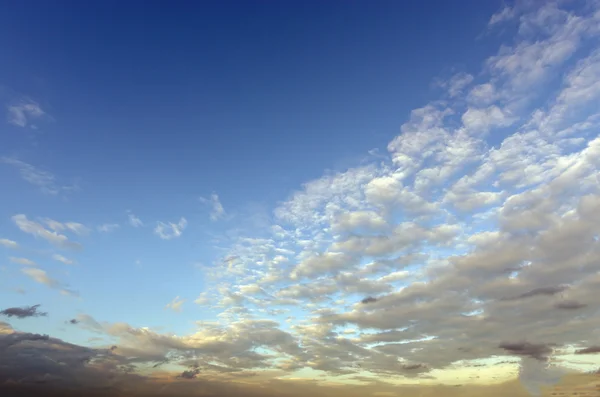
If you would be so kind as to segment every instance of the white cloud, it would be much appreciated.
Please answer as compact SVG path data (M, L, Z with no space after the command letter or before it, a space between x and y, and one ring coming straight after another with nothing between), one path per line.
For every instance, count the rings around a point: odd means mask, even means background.
M55 260L61 262L65 264L70 265L75 263L74 261L63 256L59 254L53 254L52 257Z
M509 126L515 122L517 118L511 115L510 112L504 111L495 105L493 105L486 108L468 108L466 112L462 115L462 122L469 132L476 134L481 134L486 133L491 129L497 127L505 127Z
M98 231L104 233L109 233L114 231L120 228L120 225L118 224L101 224L103 225L99 225L97 228Z
M516 14L514 8L506 6L501 10L497 13L493 14L489 21L489 25L491 26L499 24L505 22L514 18Z
M89 234L91 230L87 227L80 223L74 222L68 222L62 223L49 218L45 218L44 221L48 227L56 232L65 231L69 231L78 235L85 235Z
M182 310L182 306L185 301L178 296L177 296L169 303L164 307L180 313Z
M210 218L212 221L216 221L225 217L226 213L220 201L219 197L216 193L212 193L209 198L201 197L198 199L204 204L209 205L211 209L210 214Z
M223 287L217 289L228 321L242 321L249 316L267 313L264 306L293 305L312 314L290 319L294 336L302 339L303 353L295 355L292 365L342 373L356 373L352 366L360 358L361 370L379 374L406 374L405 362L415 363L416 373L468 366L465 362L502 355L528 359L536 354L545 363L561 354L548 343L566 346L582 343L600 344L599 335L591 330L600 327L592 288L600 286L598 275L600 182L600 140L596 138L600 120L597 107L598 53L594 50L588 53L583 41L600 33L600 11L577 15L551 7L519 7L505 9L490 20L491 26L510 19L515 21L515 41L487 60L481 73L456 77L442 86L457 88L440 100L414 110L398 136L388 144L388 156L379 156L371 163L311 180L274 209L275 224L250 236L236 237L214 275ZM358 336L349 340L341 333L351 325ZM532 380L525 363L520 375L524 384ZM519 345L522 335L527 335L531 345ZM544 90L546 82L557 91Z
M39 118L45 115L45 113L37 103L33 101L29 100L23 100L17 104L9 105L7 109L8 114L7 117L8 123L20 127L26 127L31 121Z
M9 260L14 263L27 266L36 266L36 263L30 259L18 257L10 257Z
M15 249L19 247L18 243L12 240L11 240L3 238L1 239L0 240L0 245L1 245L7 248Z
M471 74L465 73L458 73L452 77L449 81L447 85L448 93L451 98L453 98L461 94L466 87L471 84L474 78Z
M38 283L43 284L51 288L58 288L62 285L58 281L52 278L47 275L46 271L38 268L25 268L21 271L33 280Z
M180 237L187 225L187 220L183 217L181 217L178 223L173 223L169 222L167 223L161 222L157 222L157 225L154 231L161 239L167 240Z
M143 226L144 224L141 220L141 219L137 217L137 216L130 212L129 211L128 216L129 224L133 227L137 228Z
M12 217L12 219L20 230L24 232L43 239L58 247L66 249L81 249L82 245L76 242L70 241L67 236L60 234L55 231L48 230L38 223L30 220L23 214L17 214Z
M61 193L68 193L79 189L76 185L61 185L57 180L54 174L48 171L42 170L30 164L13 157L1 157L0 161L6 164L8 164L18 169L22 179L31 184L38 187L44 194L53 195L57 195Z

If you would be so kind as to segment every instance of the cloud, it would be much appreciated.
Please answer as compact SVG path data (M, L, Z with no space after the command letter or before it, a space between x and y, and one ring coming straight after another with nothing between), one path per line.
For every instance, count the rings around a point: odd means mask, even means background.
M62 285L58 281L52 278L47 275L46 271L36 268L27 268L22 270L22 272L36 282L47 286L53 288L58 288Z
M0 240L0 245L1 245L7 248L15 249L19 247L18 243L12 240L11 240L3 238L1 239Z
M8 123L20 127L26 127L33 120L39 119L46 114L39 105L35 102L31 100L27 99L28 100L23 100L16 104L10 105L7 108L7 119Z
M120 225L118 224L101 224L103 225L99 225L97 228L98 231L104 233L109 233L114 231L120 228Z
M576 354L596 354L600 353L600 346L591 346L586 348L577 350L575 353Z
M12 217L12 219L19 229L24 232L43 239L60 248L77 250L82 248L81 244L76 242L70 241L68 237L55 231L51 231L47 229L39 223L29 220L25 214L17 214Z
M185 229L187 225L187 220L182 216L177 224L169 222L167 223L161 222L157 222L157 226L154 230L155 234L159 236L161 239L168 240L180 237Z
M100 335L119 347L103 358L94 355L98 366L123 366L133 374L137 368L171 368L169 385L200 383L211 376L229 380L258 377L261 384L271 386L300 375L364 384L367 377L385 392L400 394L400 386L381 386L387 382L440 383L471 374L490 384L494 376L519 377L519 383L497 395L519 395L523 387L533 395L562 379L561 361L569 352L600 347L597 291L600 286L600 184L598 178L600 151L597 74L600 63L595 43L600 34L597 4L576 12L556 4L505 9L490 20L491 26L512 19L514 38L483 63L483 69L444 83L455 90L412 111L399 134L388 142L387 153L345 170L327 173L302 185L273 209L273 216L250 230L235 230L214 238L221 256L203 269L209 284L195 302L219 312L214 321L198 321L192 333L177 335L124 323L106 323L81 314L77 326ZM26 232L52 240L66 230L26 224ZM200 201L211 206L215 220L225 216L216 194ZM44 271L27 268L38 282L53 284ZM166 223L160 232L173 236L184 227ZM428 389L423 395L452 395L449 389ZM180 310L184 300L177 296L166 308ZM468 395L462 386L454 395ZM482 395L482 388L470 394Z
M70 265L75 263L74 261L67 258L59 254L53 254L52 257L55 260L61 262L65 264Z
M516 14L514 8L507 6L506 5L503 9L496 13L492 15L492 16L489 21L489 26L491 26L499 24L505 22L514 18Z
M48 313L38 311L39 305L38 303L37 305L22 307L14 307L5 309L1 311L0 310L0 314L8 317L15 317L21 319L31 317L35 317L46 316Z
M14 263L23 265L28 266L36 266L36 263L33 261L26 258L14 257L10 257L9 260Z
M179 298L179 296L175 297L170 303L168 303L165 307L177 312L181 312L182 310L182 306L185 301L185 300Z
M52 219L46 218L44 221L48 227L56 232L63 231L69 231L78 235L85 235L89 234L91 230L87 227L82 224L75 222L69 222L63 223L56 221Z
M30 164L13 157L0 157L0 161L4 163L12 166L19 170L22 179L31 184L39 188L42 193L50 195L57 195L61 193L68 193L79 189L77 185L63 185L58 182L55 175L48 171L42 170Z
M372 303L377 301L377 299L373 297L368 297L361 300L362 305L363 304L367 304Z
M210 218L212 221L216 221L225 217L226 213L220 201L219 197L216 193L212 193L209 198L201 197L199 199L201 203L208 205L211 209L210 214Z
M448 94L450 98L454 98L458 96L463 93L463 90L473 82L474 78L471 74L462 72L454 75L447 81L442 81L440 84L442 87L447 89Z
M128 214L129 224L133 227L137 228L143 226L144 224L141 220L141 219L137 217L137 216L130 212Z

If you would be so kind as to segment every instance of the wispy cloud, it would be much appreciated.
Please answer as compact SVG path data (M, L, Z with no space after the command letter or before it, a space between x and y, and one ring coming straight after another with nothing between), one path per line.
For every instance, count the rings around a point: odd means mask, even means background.
M101 224L103 225L99 225L97 228L98 231L104 233L109 233L114 231L120 228L120 225L118 224Z
M24 274L37 283L42 284L50 288L59 290L62 295L69 296L77 297L80 295L75 291L70 289L59 281L49 276L46 271L38 268L25 268L20 271Z
M91 229L80 223L74 222L65 222L63 223L46 217L43 221L51 229L57 232L64 231L69 231L76 234L81 236L89 234L91 231Z
M7 108L7 121L11 124L20 127L26 127L34 120L38 119L47 114L43 111L39 104L29 99L24 99L15 104L9 105Z
M30 259L18 257L10 257L9 260L13 263L14 263L27 266L36 266L36 263Z
M58 288L62 285L60 282L52 278L47 275L46 271L38 268L26 268L21 270L22 272L36 282L47 286L51 288Z
M78 190L78 185L63 185L58 183L57 179L53 173L38 168L30 164L13 157L0 157L0 161L6 164L8 164L18 169L21 176L25 181L39 188L42 193L50 195L57 195L61 193L68 193Z
M7 248L15 249L19 247L18 243L12 240L11 240L3 238L1 239L0 240L0 245L1 245Z
M182 310L182 306L185 301L178 296L177 296L169 303L164 307L167 308L177 312L181 312Z
M25 214L17 214L11 218L19 229L24 232L43 239L58 247L66 249L80 249L83 247L80 243L69 240L67 236L54 231L49 230L39 223L29 220Z
M178 223L172 223L170 222L166 223L158 221L157 225L154 230L155 234L159 236L161 239L168 240L180 237L187 226L187 220L183 217L181 217Z
M134 214L130 211L128 211L128 217L129 223L131 226L136 228L141 227L144 225L140 218L139 218Z
M52 257L55 261L61 262L65 264L70 265L75 263L74 261L63 256L59 254L53 254Z
M220 201L219 197L216 193L212 193L209 198L201 197L199 199L202 203L208 205L210 208L210 218L212 221L216 221L225 217L226 213L224 208Z

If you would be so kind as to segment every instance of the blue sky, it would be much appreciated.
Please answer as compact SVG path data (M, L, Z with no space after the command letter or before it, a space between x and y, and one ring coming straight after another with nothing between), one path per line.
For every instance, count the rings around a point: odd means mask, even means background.
M48 316L9 316L10 329L23 334L42 333L95 350L117 345L114 356L139 370L170 359L158 370L175 373L191 365L181 351L193 351L195 363L208 375L219 365L218 376L261 370L261 379L312 378L323 375L328 381L357 382L365 375L396 384L426 381L464 383L473 377L474 360L485 360L482 379L491 383L494 356L511 357L521 363L502 366L503 381L521 369L521 382L534 394L538 384L524 375L539 368L553 360L563 360L562 368L590 369L571 352L596 344L597 334L583 331L595 327L591 292L598 283L598 229L592 218L600 203L598 174L600 69L598 2L393 2L216 2L167 4L163 2L22 2L2 5L0 15L0 99L3 115L0 126L0 309L38 305ZM250 361L241 363L208 347L209 341L222 343ZM577 317L586 319L577 327L546 331ZM525 333L537 350L513 347ZM515 313L526 313L538 323L519 325ZM464 351L467 340L478 341L480 347Z

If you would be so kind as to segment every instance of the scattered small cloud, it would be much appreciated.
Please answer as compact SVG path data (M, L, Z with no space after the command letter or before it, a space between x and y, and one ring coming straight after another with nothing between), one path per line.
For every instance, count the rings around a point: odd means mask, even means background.
M187 225L187 220L183 217L181 217L178 223L173 223L169 222L167 223L161 222L157 222L157 226L154 230L155 234L159 236L161 239L168 240L180 237Z
M105 233L109 233L115 231L120 228L120 225L118 224L103 224L99 226L98 225L97 230L100 232Z
M80 223L74 222L67 222L63 223L49 218L45 218L44 221L49 228L57 232L62 231L69 231L78 235L85 235L89 234L91 230L87 227Z
M5 309L0 311L0 315L3 315L9 317L13 317L21 319L31 317L35 317L46 316L47 314L46 312L42 312L38 311L40 304L22 307L14 307Z
M164 307L167 308L177 312L181 312L182 310L182 306L185 301L178 296L175 298L169 303Z
M16 249L19 247L18 243L12 240L11 240L3 238L1 239L0 240L0 245L1 245L7 248Z
M31 184L39 188L42 193L54 196L63 193L69 193L78 190L79 188L76 184L66 185L60 184L54 174L48 171L43 170L30 164L12 157L0 157L0 161L16 168L19 172L22 179Z
M140 218L139 218L134 214L130 211L128 211L128 217L129 223L132 227L139 228L137 227L142 227L144 224Z
M29 277L34 281L38 283L43 284L51 288L58 288L62 285L60 282L52 278L47 275L46 271L38 268L27 268L22 270L22 272Z
M212 193L209 198L201 197L199 199L202 203L208 205L211 209L210 214L210 218L212 221L216 221L225 217L226 213L224 208L221 203L219 197L216 193Z
M53 254L52 257L55 261L58 261L68 265L71 265L75 263L74 261L63 256L59 254Z
M19 229L24 232L43 239L60 248L77 250L82 248L81 243L70 241L66 235L61 234L56 231L51 231L47 229L39 223L29 220L25 214L17 214L12 217L12 219Z
M29 259L20 257L10 257L9 260L13 263L14 263L26 266L36 266L36 263L33 261Z
M37 120L47 114L43 111L39 104L29 99L24 99L16 103L7 107L7 119L8 123L22 128L28 126L33 120Z

